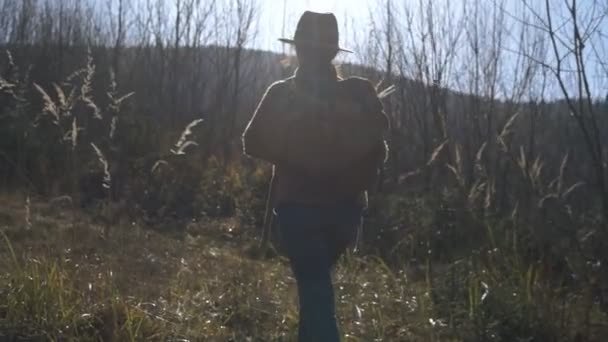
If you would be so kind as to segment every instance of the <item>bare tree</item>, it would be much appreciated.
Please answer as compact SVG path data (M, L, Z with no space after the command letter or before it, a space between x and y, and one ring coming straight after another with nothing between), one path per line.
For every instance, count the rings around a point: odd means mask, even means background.
M124 0L117 0L116 21L112 23L113 28L114 32L114 47L112 63L112 67L115 73L116 77L120 77L120 68L121 56L125 40L126 33L125 22L126 10ZM112 18L114 17L112 11L112 7L113 1L111 0L108 4L109 10Z
M602 207L604 222L608 222L608 185L606 181L606 171L603 135L600 128L599 115L593 103L594 96L599 96L592 89L588 66L590 56L588 50L594 50L595 40L597 36L601 34L600 27L607 15L605 6L597 1L586 2L583 6L575 0L566 1L563 7L557 7L552 3L546 0L542 8L536 8L524 0L524 5L536 20L531 24L534 28L543 33L549 42L552 58L547 60L534 59L534 61L551 72L567 105L571 115L577 123L583 137L587 151L593 167L595 190ZM556 13L563 15L566 19L556 20Z

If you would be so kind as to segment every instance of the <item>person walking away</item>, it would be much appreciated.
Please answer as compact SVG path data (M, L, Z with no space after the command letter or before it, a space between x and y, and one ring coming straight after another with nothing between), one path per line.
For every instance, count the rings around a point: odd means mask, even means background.
M282 241L297 283L299 300L299 341L332 342L340 340L335 314L335 303L331 272L338 259L355 240L367 202L366 192L375 184L379 168L384 162L387 154L384 135L388 128L388 121L374 87L369 81L361 78L340 79L332 62L340 51L352 52L339 47L339 35L337 21L332 13L305 12L300 19L293 39L281 38L282 42L295 45L299 66L293 77L276 82L268 88L243 134L244 154L273 163L275 170L271 203L277 218Z

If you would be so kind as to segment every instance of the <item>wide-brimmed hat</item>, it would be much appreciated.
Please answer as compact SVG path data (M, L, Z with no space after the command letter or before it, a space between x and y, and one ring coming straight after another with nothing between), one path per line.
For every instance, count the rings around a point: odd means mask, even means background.
M293 39L284 38L280 38L279 41L290 44L320 49L336 49L340 51L352 53L353 51L339 47L339 34L337 20L333 13L319 13L306 11L301 17L298 23L296 31Z

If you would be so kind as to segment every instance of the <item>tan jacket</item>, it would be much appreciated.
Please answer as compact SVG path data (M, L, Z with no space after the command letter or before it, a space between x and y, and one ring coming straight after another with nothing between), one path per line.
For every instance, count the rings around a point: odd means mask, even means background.
M275 83L268 88L243 135L244 152L249 156L268 161L275 165L275 176L273 189L275 193L273 204L282 203L295 203L315 205L328 205L345 200L356 200L367 190L371 189L376 180L379 167L383 164L386 154L386 146L381 136L376 145L358 159L340 167L326 170L321 174L312 174L303 168L294 166L290 161L288 146L289 133L286 128L293 117L292 110L294 105L292 99L296 79L292 77ZM374 88L368 80L358 79L354 82L348 82L355 85L354 94L342 91L335 96L345 97L339 100L354 102L372 112L369 115L378 115L385 129L388 128L388 122Z

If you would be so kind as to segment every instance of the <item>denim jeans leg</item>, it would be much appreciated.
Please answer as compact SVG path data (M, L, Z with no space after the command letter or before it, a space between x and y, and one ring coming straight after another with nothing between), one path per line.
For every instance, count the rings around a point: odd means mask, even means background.
M331 260L329 242L326 235L327 229L325 225L327 220L325 213L322 209L295 205L281 205L277 209L280 228L292 269L296 278L298 288L300 312L299 327L299 342L313 341L324 342L335 342L340 341L335 314L335 302L331 274Z
M320 269L311 274L302 273L299 269L297 277L300 311L299 341L325 341L329 342L340 341L335 314L335 300L329 267L324 270Z

